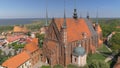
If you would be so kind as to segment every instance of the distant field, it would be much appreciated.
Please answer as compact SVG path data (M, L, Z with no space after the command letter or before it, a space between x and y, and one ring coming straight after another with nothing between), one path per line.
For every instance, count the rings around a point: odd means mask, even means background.
M24 25L30 30L39 30L41 26L42 27L45 23L45 19L42 19L36 18L34 19L0 19L0 32L7 31L8 31L12 30L14 25ZM114 30L120 31L120 29L113 29L117 26L120 26L120 18L99 18L98 21L102 28L103 32L103 36L105 37L106 36ZM94 23L95 23L97 19L95 18L91 18L93 22Z
M13 24L13 25L7 25L10 24L10 23L8 23L4 25L1 23L2 25L0 25L0 32L3 32L4 31L5 32L5 31L12 31L13 30L14 25L25 25L29 30L37 30L40 29L40 27L42 27L45 24L45 19L32 19L32 20L30 19L29 20L31 20L31 22L28 23L24 23L20 21L20 22L17 23L11 23L11 24ZM25 19L25 21L24 22L29 19ZM14 19L12 19L14 21ZM21 19L23 21L23 19ZM20 19L18 21L19 21ZM17 22L16 20L15 20ZM1 22L1 21L0 22ZM11 22L11 21L10 21ZM28 21L27 22L28 22Z

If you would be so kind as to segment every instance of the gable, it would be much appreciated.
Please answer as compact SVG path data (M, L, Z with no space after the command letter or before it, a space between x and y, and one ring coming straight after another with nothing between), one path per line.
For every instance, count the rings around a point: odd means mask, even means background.
M52 21L49 27L48 26L47 38L49 38L49 39L58 41L60 37L59 38L60 34L57 28L55 23L53 22Z
M67 41L70 42L79 40L83 39L83 35L81 34L86 33L86 36L89 37L91 36L91 33L89 28L85 20L86 19L78 19L76 20L72 18L66 18L66 22L67 28L66 27L67 33ZM64 21L64 19L62 18L58 18L54 20L56 21L55 22L57 26L57 27L59 30L59 32L61 28Z

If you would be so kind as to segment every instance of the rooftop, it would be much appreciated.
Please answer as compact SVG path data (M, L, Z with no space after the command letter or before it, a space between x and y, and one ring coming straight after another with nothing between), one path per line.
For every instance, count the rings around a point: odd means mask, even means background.
M30 59L30 57L25 51L23 52L22 52L19 54L15 56L10 58L3 63L2 66L4 66L8 68L16 68L20 66L20 65L24 63Z
M67 41L70 42L82 39L83 38L82 33L86 33L87 37L90 37L91 35L91 33L87 24L86 23L85 19L80 18L82 19L76 19L78 20L71 18L66 18L66 22L67 26L66 31L67 29L67 34L68 38L67 36ZM61 30L63 22L64 22L64 19L62 18L57 18L56 17L55 22L59 31Z

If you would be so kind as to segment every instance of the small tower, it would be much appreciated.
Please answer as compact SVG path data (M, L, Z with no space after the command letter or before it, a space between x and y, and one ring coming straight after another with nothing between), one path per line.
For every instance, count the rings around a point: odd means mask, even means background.
M78 18L77 13L76 4L76 0L74 2L74 6L75 8L74 9L73 18L76 19Z
M78 66L82 67L86 65L86 62L87 54L84 48L80 46L82 45L80 44L79 43L78 47L75 47L72 54L72 64L78 65Z
M45 25L47 28L48 24L48 15L47 4L47 0L46 2L46 21Z
M98 11L97 9L96 18L95 29L97 32L98 28Z
M80 12L80 18L82 18L82 14Z
M90 17L89 16L89 12L87 12L87 17L85 18L89 19Z
M67 27L66 20L66 15L65 11L66 13L65 8L65 3L64 5L64 21L62 27L64 29L68 28ZM64 0L64 1L65 1L66 0Z
M74 9L73 18L76 19L78 18L77 13L77 9Z

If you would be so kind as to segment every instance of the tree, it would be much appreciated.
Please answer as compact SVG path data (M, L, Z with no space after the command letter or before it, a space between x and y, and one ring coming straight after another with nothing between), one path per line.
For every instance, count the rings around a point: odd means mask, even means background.
M0 56L2 54L2 50L0 48Z
M110 46L110 47L113 51L118 52L118 51L120 48L120 34L119 33L115 33L117 34L113 35L109 42Z
M37 33L36 36L38 39L39 47L42 48L44 37L46 35Z
M89 68L109 68L109 65L103 61L97 60L91 61L91 64L89 66Z

